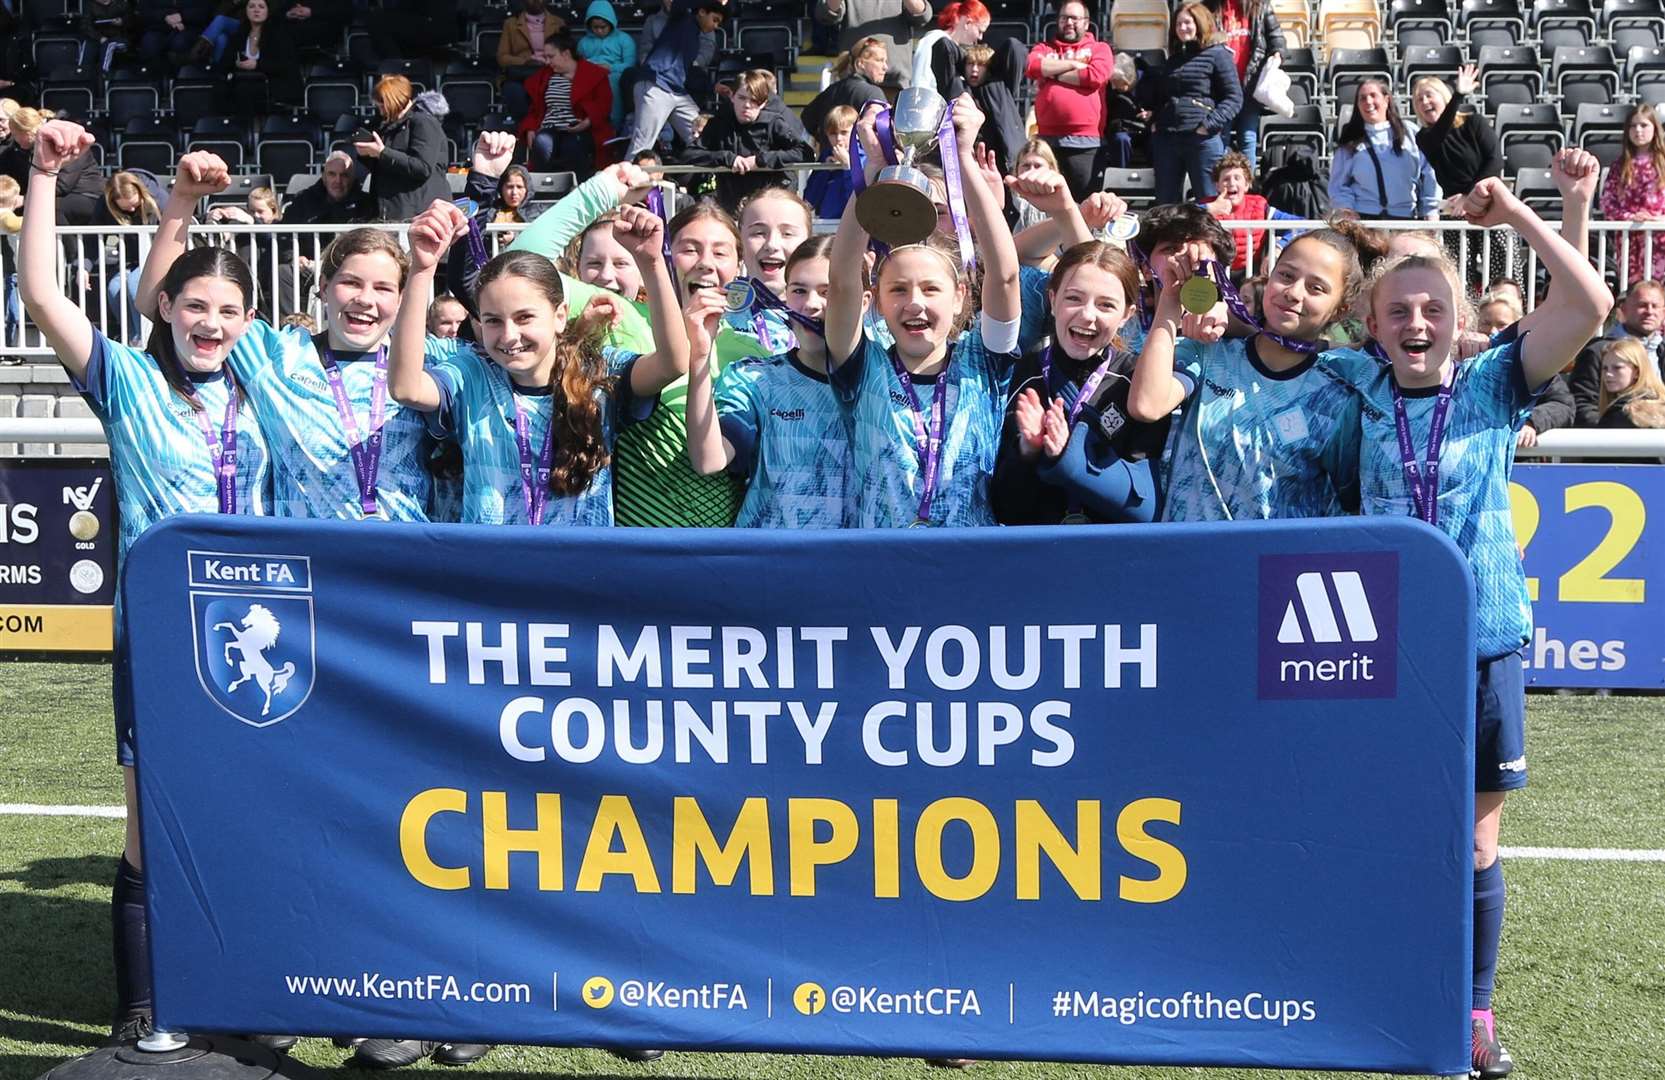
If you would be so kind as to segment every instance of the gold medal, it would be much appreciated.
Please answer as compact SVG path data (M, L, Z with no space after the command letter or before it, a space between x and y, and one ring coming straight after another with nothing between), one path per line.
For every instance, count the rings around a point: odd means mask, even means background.
M1202 315L1212 310L1220 301L1219 288L1213 280L1204 276L1193 276L1181 286L1179 296L1181 306L1188 313Z

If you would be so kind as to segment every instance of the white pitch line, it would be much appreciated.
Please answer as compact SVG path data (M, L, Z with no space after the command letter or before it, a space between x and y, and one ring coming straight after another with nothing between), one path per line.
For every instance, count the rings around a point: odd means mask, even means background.
M125 806L55 805L25 804L0 804L0 815L120 818L126 818Z
M1504 846L1499 850L1502 858L1567 861L1665 862L1665 850L1511 846ZM70 817L125 818L126 812L123 806L18 804L0 803L0 816L57 816Z
M1544 847L1518 847L1502 846L1499 853L1503 858L1572 861L1659 862L1665 862L1665 850Z

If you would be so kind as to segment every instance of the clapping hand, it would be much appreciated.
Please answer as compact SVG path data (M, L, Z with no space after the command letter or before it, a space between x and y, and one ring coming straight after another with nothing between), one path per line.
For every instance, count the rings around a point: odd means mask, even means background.
M1030 386L1019 394L1014 405L1014 419L1017 425L1019 454L1026 460L1032 460L1038 456L1044 442L1043 431L1045 420L1045 410L1035 389Z

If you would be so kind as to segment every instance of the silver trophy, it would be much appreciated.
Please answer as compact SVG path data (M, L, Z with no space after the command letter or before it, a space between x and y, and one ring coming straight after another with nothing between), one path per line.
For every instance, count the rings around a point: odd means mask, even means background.
M914 51L911 86L901 91L891 114L891 132L901 163L883 168L875 181L856 197L857 219L869 235L892 247L924 242L935 229L937 216L929 178L912 163L935 143L948 103L935 89L930 63L932 46L948 34L935 29L921 39Z

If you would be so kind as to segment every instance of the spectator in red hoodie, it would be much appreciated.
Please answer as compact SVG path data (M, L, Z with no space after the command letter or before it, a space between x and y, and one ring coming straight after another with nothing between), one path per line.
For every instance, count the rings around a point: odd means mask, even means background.
M563 31L548 38L543 45L543 67L524 82L531 107L519 126L518 135L529 142L529 160L535 171L573 171L581 182L607 163L606 142L614 137L609 118L613 102L606 69L578 58L573 38Z
M1097 162L1105 118L1105 87L1111 75L1113 55L1109 44L1096 40L1090 30L1087 8L1078 0L1067 0L1059 9L1055 37L1031 48L1024 74L1039 84L1034 104L1037 134L1052 147L1073 197L1079 202L1099 187Z

